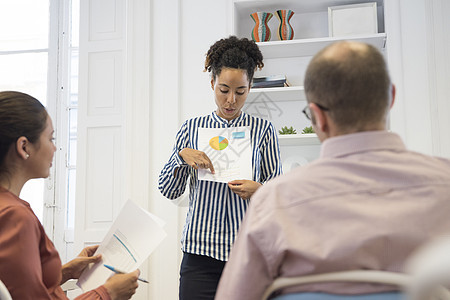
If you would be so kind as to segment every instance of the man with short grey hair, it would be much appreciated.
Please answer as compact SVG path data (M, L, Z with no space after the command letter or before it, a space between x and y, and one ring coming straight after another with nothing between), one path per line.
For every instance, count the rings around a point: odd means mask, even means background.
M398 135L387 131L386 124L388 112L395 100L395 87L391 82L385 62L381 53L371 45L355 42L339 42L326 47L313 58L307 69L304 82L307 104L303 112L311 121L315 131L322 143L319 159L306 166L298 168L267 183L254 194L221 279L215 299L260 299L267 287L278 277L290 277L353 270L379 270L402 272L405 260L416 248L434 237L448 234L450 230L450 160L429 156L407 150ZM394 286L359 283L335 283L306 284L281 292L322 293L352 295L396 291Z

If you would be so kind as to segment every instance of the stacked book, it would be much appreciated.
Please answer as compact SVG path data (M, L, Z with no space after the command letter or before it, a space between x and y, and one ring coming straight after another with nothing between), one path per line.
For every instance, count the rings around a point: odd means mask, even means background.
M285 75L268 75L270 76L254 77L253 80L252 88L259 88L280 87L284 87L289 86Z

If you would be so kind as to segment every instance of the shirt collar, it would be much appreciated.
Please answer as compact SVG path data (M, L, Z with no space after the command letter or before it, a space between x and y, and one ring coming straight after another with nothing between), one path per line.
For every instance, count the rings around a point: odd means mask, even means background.
M320 158L339 157L357 153L378 150L404 151L406 148L400 137L394 133L386 131L366 131L328 138L323 142L321 147Z
M248 115L245 112L241 111L240 115L236 118L229 121L217 115L217 114L214 110L212 113L212 117L215 121L225 125L228 127L236 126L239 123Z

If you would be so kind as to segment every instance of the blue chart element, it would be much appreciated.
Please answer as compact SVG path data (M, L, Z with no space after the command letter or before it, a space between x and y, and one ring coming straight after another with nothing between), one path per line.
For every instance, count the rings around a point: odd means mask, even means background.
M136 258L134 256L129 249L116 234L113 234L113 235L120 243L121 244L122 244L125 249L130 255L131 257L134 261L135 262L137 262Z
M232 138L237 139L245 138L245 131L241 131L243 132L233 132L232 134Z

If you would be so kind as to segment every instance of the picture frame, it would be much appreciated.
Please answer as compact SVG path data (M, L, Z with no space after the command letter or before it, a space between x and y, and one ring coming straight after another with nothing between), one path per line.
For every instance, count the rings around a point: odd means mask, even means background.
M328 7L328 14L329 36L332 37L336 37L351 36L367 34L374 34L378 33L377 6L377 2L371 2L369 3L353 4Z

